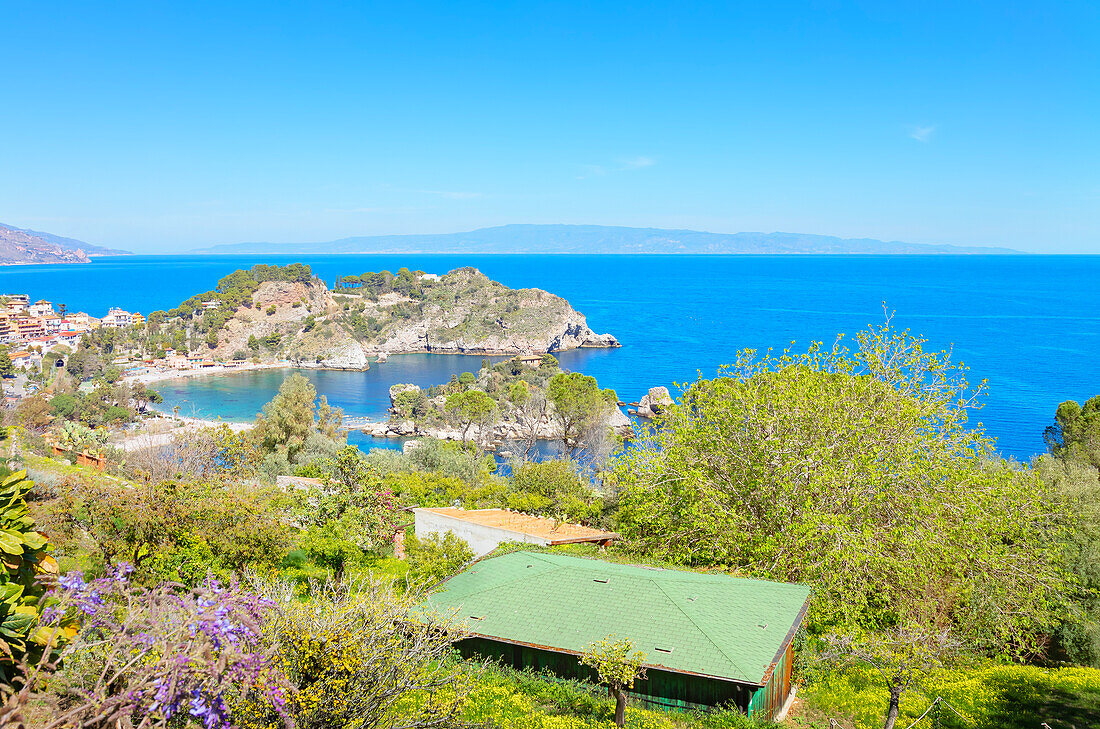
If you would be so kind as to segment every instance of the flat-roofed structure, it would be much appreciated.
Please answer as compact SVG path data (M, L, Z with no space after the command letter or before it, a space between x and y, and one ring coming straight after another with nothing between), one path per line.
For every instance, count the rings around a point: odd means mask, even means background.
M593 543L605 546L611 542L620 538L618 534L585 526L503 509L466 510L459 508L444 507L440 508L413 508L416 537L421 538L434 533L442 534L449 531L466 541L477 556L488 554L500 544L507 542L520 542L545 546L576 543Z
M464 636L456 645L464 655L494 658L514 667L548 670L564 678L594 679L593 671L577 660L593 642L613 635L631 640L634 648L644 653L647 678L635 682L631 695L651 704L683 709L734 704L756 719L772 720L790 697L793 640L806 614L810 592L809 587L723 575L618 564L554 553L520 551L480 560L446 581L425 602L423 610L447 622Z

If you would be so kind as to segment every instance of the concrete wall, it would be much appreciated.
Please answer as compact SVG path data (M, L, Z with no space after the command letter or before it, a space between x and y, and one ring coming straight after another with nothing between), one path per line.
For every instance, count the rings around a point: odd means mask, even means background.
M414 509L414 525L416 537L422 538L434 533L443 534L449 531L465 541L474 552L477 558L490 552L498 545L505 542L523 542L545 546L549 545L549 540L497 527L484 526L421 509Z

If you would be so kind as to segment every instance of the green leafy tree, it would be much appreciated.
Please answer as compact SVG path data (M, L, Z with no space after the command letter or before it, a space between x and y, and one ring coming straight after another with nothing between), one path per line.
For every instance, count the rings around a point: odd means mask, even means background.
M462 440L466 442L469 429L475 424L479 426L479 435L483 435L482 430L492 421L496 414L496 402L483 391L472 389L447 396L445 409L460 425L462 429Z
M275 397L263 407L263 411L257 418L253 433L261 450L265 455L267 470L276 473L289 473L292 466L298 464L310 450L311 442L318 438L335 443L343 437L339 427L342 416L339 410L330 407L324 395L318 400L314 386L305 376L295 373L285 379Z
M398 506L397 501L377 470L370 465L356 446L346 446L333 457L311 465L323 483L321 491L308 495L303 520L309 524L300 538L300 546L316 561L341 575L349 562L357 561L370 552L377 552L390 542L394 533Z
M561 429L561 440L568 453L572 454L579 448L584 438L595 428L604 427L611 409L615 407L618 400L614 391L609 389L600 389L595 378L578 373L565 373L559 372L550 379L546 391L547 399L553 404L553 416Z
M829 351L816 344L803 354L767 355L745 352L716 379L696 381L666 413L661 429L624 458L620 472L620 530L635 550L678 563L734 569L746 575L814 585L809 624L813 631L951 628L960 639L989 651L1022 654L1038 650L1063 613L1065 593L1064 553L1053 536L1065 515L1044 483L998 458L981 430L967 428L967 408L977 394L967 385L964 366L952 362L947 352L925 352L924 341L893 330L887 325L861 332L854 352L838 343Z
M623 727L625 723L626 696L625 691L632 688L636 680L645 678L645 653L636 650L629 639L616 639L613 635L591 643L580 657L581 663L595 669L600 683L606 685L616 701L614 720L616 726Z
M1059 540L1065 551L1069 570L1075 579L1067 602L1068 612L1055 635L1057 648L1064 658L1076 663L1100 668L1100 471L1086 463L1045 456L1036 460L1033 466L1036 474L1053 490L1070 514L1072 519L1070 527L1058 533Z
M14 367L10 357L9 348L6 346L0 345L0 376L5 378L14 376Z
M474 559L474 553L467 543L452 532L448 531L443 534L433 533L422 539L412 535L407 543L407 559L410 565L409 576L428 585L437 583L457 573L465 564Z
M601 498L592 491L587 479L581 476L572 462L564 460L549 460L540 462L528 462L514 467L504 505L514 510L575 522L589 523L598 519L601 512Z
M1055 414L1055 423L1047 428L1044 434L1044 438L1052 455L1064 460L1070 460L1085 463L1095 468L1100 468L1100 395L1086 401L1083 406L1074 401L1067 401L1059 405Z

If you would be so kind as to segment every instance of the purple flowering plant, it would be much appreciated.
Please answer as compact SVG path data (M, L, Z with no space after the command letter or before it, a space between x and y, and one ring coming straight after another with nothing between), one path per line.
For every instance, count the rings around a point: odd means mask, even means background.
M59 704L43 729L68 726L163 726L185 719L209 729L232 726L232 707L240 701L258 701L270 707L289 725L286 713L286 685L261 639L262 625L274 604L234 580L223 584L211 578L194 589L168 582L148 589L130 581L131 568L122 564L100 579L86 580L79 572L51 578L36 637L45 648L38 664L24 667L25 681L8 697L7 706L25 705L29 697L48 688Z

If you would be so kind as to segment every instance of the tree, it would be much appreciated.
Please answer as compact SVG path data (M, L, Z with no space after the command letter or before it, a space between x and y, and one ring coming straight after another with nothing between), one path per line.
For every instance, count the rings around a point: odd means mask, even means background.
M616 702L614 721L619 728L625 725L626 689L633 688L635 680L645 679L644 652L636 651L630 639L616 639L613 635L591 643L580 657L581 663L595 669L600 683L607 685Z
M883 729L893 729L899 714L901 698L906 691L923 676L944 665L945 660L958 650L960 644L950 636L950 631L915 627L893 628L882 633L858 637L850 636L828 636L828 647L822 657L827 661L842 664L853 660L868 665L880 674L888 689L889 697Z
M445 410L460 423L462 430L462 441L466 442L468 432L471 426L477 423L479 430L479 439L484 437L483 429L493 420L496 413L496 404L494 400L481 390L472 389L450 395L446 399Z
M8 347L0 345L0 377L6 378L14 376L14 367L10 356Z
M924 352L924 341L892 330L888 324L859 333L855 352L837 343L828 351L815 344L806 353L759 356L746 351L716 379L696 381L666 413L661 428L626 455L618 473L621 485L619 527L633 549L674 562L734 569L745 575L814 585L809 624L812 631L894 629L914 625L950 628L959 639L988 650L1025 654L1039 650L1064 609L1064 552L1050 536L1066 518L1048 488L1033 475L1001 460L981 430L966 428L967 411L977 394L967 385L964 366L952 362L948 352Z
M578 373L559 373L550 378L546 392L547 399L554 405L553 416L561 430L560 438L565 448L570 455L579 447L582 440L592 428L603 426L611 409L616 406L618 399L614 391L609 389L600 389L595 378Z
M1057 657L1065 657L1074 663L1100 667L1100 471L1086 463L1045 456L1033 462L1034 471L1065 506L1072 519L1072 527L1057 532L1055 536L1065 551L1069 570L1075 579L1067 602L1068 612L1055 634Z
M253 432L269 466L274 464L280 472L289 472L289 467L298 463L311 435L318 435L327 440L335 440L340 437L339 424L342 417L338 410L331 408L323 395L317 402L316 391L309 379L295 372L285 379L275 397L263 407L263 412L257 418Z
M337 576L342 574L347 563L370 551L376 551L390 542L394 531L398 506L391 491L384 483L378 471L367 463L361 451L356 446L346 446L333 457L311 465L312 471L320 476L323 486L319 492L308 494L303 521L309 525L301 536L300 544L312 558L333 570Z
M1066 401L1059 405L1055 414L1055 423L1047 428L1043 435L1050 453L1060 459L1077 461L1088 464L1095 468L1100 468L1100 395L1086 401L1083 406L1074 401Z
M474 559L475 555L467 543L452 532L448 531L443 534L433 533L422 539L412 535L407 544L407 558L410 566L409 576L428 585L433 585L457 573L465 564Z

